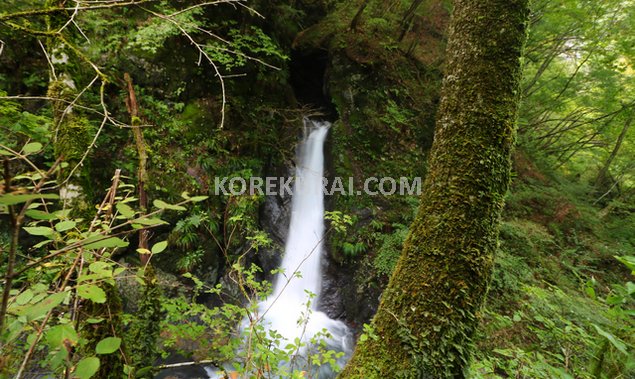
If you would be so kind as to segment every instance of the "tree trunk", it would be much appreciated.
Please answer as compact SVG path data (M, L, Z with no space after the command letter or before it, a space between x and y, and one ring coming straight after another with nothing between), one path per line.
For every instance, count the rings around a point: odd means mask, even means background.
M609 170L611 165L618 154L627 133L632 123L633 119L633 114L631 110L631 113L628 117L623 127L611 153L607 160L599 172L595 182L595 187L600 191L605 191L612 188L613 184L609 177Z
M400 24L401 28L400 34L398 38L398 42L401 42L409 30L411 26L413 20L417 9L421 4L424 0L414 0L409 8L406 12Z
M364 0L351 22L350 26L350 30L355 31L356 31L357 26L361 19L363 13L365 9L368 5L370 1L371 0Z
M146 214L148 207L148 201L147 194L145 189L147 181L147 154L146 145L140 125L139 110L133 85L132 80L129 74L125 72L124 77L128 91L128 96L126 100L126 105L131 117L131 125L133 130L135 142L139 158L139 164L137 173L139 202L140 208L142 215ZM139 231L138 249L148 250L148 230L144 229ZM149 255L145 253L140 253L140 260L143 265L147 265L149 261Z
M514 140L521 70L520 57L525 39L529 0L456 0L450 28L447 55L447 65L433 146L419 211L412 225L402 253L372 323L377 339L369 338L358 344L351 360L339 378L463 378L469 364L472 340L491 276L494 254L497 245L499 220L510 178L510 156Z

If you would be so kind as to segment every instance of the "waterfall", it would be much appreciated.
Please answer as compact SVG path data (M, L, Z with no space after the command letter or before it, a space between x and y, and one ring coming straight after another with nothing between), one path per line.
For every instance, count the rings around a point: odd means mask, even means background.
M296 168L289 231L285 248L285 252L281 265L284 275L278 275L274 283L274 292L269 299L300 304L307 299L307 290L319 297L321 282L321 259L323 251L324 225L324 201L322 189L323 168L324 164L323 146L330 124L326 122L318 122L306 120L315 127L305 130L304 140L297 146L298 164ZM293 277L296 272L300 273L301 277Z
M345 353L345 357L338 363L344 364L350 351L348 328L342 321L330 319L325 313L316 310L321 287L321 262L323 255L324 225L324 198L322 181L324 168L323 146L331 123L305 119L305 134L297 149L297 165L295 175L289 231L285 248L285 253L281 265L283 272L276 277L272 294L259 307L265 328L278 331L284 338L281 348L298 338L305 343L325 329L332 337L325 339L329 349ZM334 376L327 366L319 369L319 378L326 378ZM308 293L314 294L309 308L307 307ZM306 319L307 309L311 310L307 321Z
M316 354L316 346L311 343L313 338L326 343L326 349L345 354L337 359L337 364L342 368L350 356L352 344L349 329L342 321L332 319L316 308L321 287L321 262L323 255L324 225L324 198L322 181L324 168L324 158L323 149L330 123L305 119L304 137L298 145L290 224L284 255L281 265L282 272L275 278L272 294L265 300L258 304L258 312L254 316L266 331L275 331L283 337L276 348L287 351L287 345L298 340L305 344L304 348L291 352L282 364L286 372L299 371L310 371L309 378L329 379L334 378L336 374L328 364L316 367L308 363L308 354ZM251 319L244 319L241 328L242 333L249 335L254 332L250 329ZM206 370L210 378L222 378L220 373L209 366Z

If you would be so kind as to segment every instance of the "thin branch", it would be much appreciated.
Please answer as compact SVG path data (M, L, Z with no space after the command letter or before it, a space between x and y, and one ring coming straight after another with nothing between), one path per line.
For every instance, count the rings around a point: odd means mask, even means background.
M100 125L93 139L90 144L86 149L79 162L72 169L67 177L62 184L68 183L77 169L82 166L84 162L88 155L96 144L97 140L108 120L108 111L105 104L104 95L106 82L102 80L100 91L100 99L103 110L104 116Z
M48 53L46 49L42 43L40 39L38 39L38 43L43 51L50 68L51 72L51 77L53 77L53 79L57 81L57 77L55 69L49 54Z
M222 74L221 74L217 65L209 56L186 30L182 26L179 22L170 17L153 11L144 7L139 7L152 15L168 21L175 25L179 29L183 35L187 37L191 44L195 46L199 52L199 56L205 57L209 64L213 67L215 74L218 78L220 83L222 96L221 115L221 120L219 125L219 129L222 129L224 127L225 117L226 101L227 103L226 95L226 91L224 79Z
M32 16L36 16L49 15L63 12L79 10L77 11L87 11L125 7L132 5L138 5L157 2L160 0L133 0L126 2L111 2L103 4L77 8L75 7L59 7L40 9L27 10L4 15L0 15L0 22L4 22L8 20L19 18L26 18Z

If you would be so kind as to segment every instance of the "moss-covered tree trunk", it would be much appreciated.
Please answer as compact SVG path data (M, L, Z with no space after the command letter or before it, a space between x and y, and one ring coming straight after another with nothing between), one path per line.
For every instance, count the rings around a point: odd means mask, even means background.
M494 251L497 245L499 220L510 178L510 155L514 141L514 128L518 99L518 86L521 73L520 57L525 38L528 0L456 0L454 4L454 11L449 33L446 70L434 141L418 214L412 225L401 256L373 321L376 339L369 338L358 344L351 360L339 378L462 378L469 362L472 340L492 271Z

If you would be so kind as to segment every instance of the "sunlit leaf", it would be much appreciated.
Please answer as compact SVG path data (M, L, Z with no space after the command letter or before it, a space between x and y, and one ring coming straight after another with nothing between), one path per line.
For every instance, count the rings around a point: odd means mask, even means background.
M105 303L106 299L106 294L103 289L95 285L91 284L82 284L77 287L77 295L83 298L88 299L96 303Z
M66 231L75 227L77 222L68 220L69 221L64 221L60 222L55 225L55 229L59 232L61 232Z
M32 235L39 236L48 236L50 237L54 235L54 231L52 228L48 227L37 226L35 227L23 227L24 230L28 233Z
M88 357L79 361L73 373L73 379L77 378L78 379L88 379L95 375L99 369L100 365L100 360L96 357Z
M124 241L117 237L113 237L95 236L97 237L92 237L84 241L84 248L87 249L115 248L127 247L129 243Z
M40 220L52 220L57 218L58 217L54 214L38 210L32 209L30 209L25 212L25 215L33 219Z
M174 210L178 211L182 211L186 210L186 208L182 206L169 204L161 200L154 200L153 203L154 206L160 209Z
M135 212L131 207L124 203L120 202L116 204L116 207L120 214L126 218L130 218L134 217L135 213Z
M19 314L22 314L27 317L28 320L34 320L39 318L43 316L51 310L60 304L64 301L68 294L67 292L58 292L48 296L42 300L35 304L31 305L19 312Z
M168 241L162 241L153 245L151 251L154 254L158 254L162 252L166 249L168 243L166 242Z
M107 337L99 342L96 347L96 354L110 354L118 350L121 344L121 338L113 337Z
M59 199L59 195L53 194L5 194L0 196L0 204L7 205L13 205L29 201L41 199Z
M33 142L25 145L22 150L22 153L26 155L38 152L42 149L43 145L41 143L37 142Z
M54 349L57 348L64 348L66 344L74 345L79 341L78 334L70 323L68 324L63 324L54 326L49 329L46 334L46 339L49 346Z

